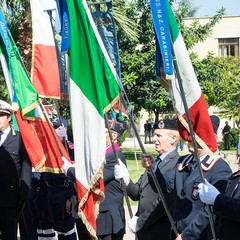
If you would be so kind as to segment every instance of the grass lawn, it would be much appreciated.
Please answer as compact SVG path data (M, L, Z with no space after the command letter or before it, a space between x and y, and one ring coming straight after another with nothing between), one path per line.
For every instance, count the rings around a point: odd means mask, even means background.
M121 147L122 151L126 159L127 163L128 170L130 174L130 176L133 182L137 182L137 181L145 169L141 166L141 152L140 148L136 148L136 150L133 148L125 148ZM145 148L146 152L153 154L154 158L155 157L157 156L157 152L155 150L154 145L151 145L151 147ZM220 151L221 155L225 155L223 153L232 155L234 156L236 152L236 149L232 148L234 149L232 149L228 151L223 151L225 150ZM180 156L181 155L184 155L189 153L186 146L185 147L184 151L179 151ZM130 199L130 204L133 205L137 205L138 203L139 202L135 202Z
M134 148L121 148L124 155L126 159L127 163L128 170L130 174L130 176L133 182L137 182L137 181L145 169L142 167L141 162L141 155L142 153L139 147L138 149L137 147L136 152ZM157 153L154 148L154 144L151 148L146 148L146 152L152 153L154 155L152 156L157 156ZM132 201L130 198L130 205L137 205L138 203L139 202Z
M135 182L139 179L140 175L144 172L145 169L142 167L141 162L141 155L142 153L139 147L135 150L134 148L122 148L122 151L125 157L127 162L127 166L130 174L131 179ZM152 156L157 156L157 153L154 148L154 144L152 148L148 148L147 147L146 152L148 152L154 155Z

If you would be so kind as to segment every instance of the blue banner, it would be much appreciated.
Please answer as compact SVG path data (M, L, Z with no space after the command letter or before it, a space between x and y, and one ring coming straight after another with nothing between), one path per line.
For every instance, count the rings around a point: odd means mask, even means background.
M161 77L161 67L163 67L162 65L163 63L161 53L160 48L156 34L155 32L156 51L156 64L155 62L156 70L156 75L157 77Z
M6 48L9 59L10 59L10 46L8 38L9 38L8 34L8 30L7 23L5 19L1 10L0 11L0 34L4 44L5 44L5 48Z
M6 51L7 53L8 59L6 59L8 66L9 64L10 77L11 75L10 81L13 81L14 83L14 76L12 72L13 72L13 70L11 58L11 52L10 47L9 38L12 37L3 14L1 10L0 11L0 32L1 38L5 46ZM17 102L16 101L16 94L14 90L13 95L11 101ZM14 49L17 51L19 51L16 48ZM2 51L4 51L4 48L2 48ZM12 84L13 86L13 83Z
M110 2L106 2L102 3L103 2L99 3L90 4L90 8L92 16L96 25L102 40L108 53L111 60L118 74L119 78L121 77L120 63L119 52L117 36L116 31L115 24L112 11L112 3ZM103 5L106 9L100 9Z
M60 20L61 24L61 33L62 31L61 37L62 35L61 44L61 52L63 52L68 51L70 43L70 26L69 17L67 1L65 0L57 0L57 4L59 15Z
M166 0L150 0L152 15L155 31L157 38L156 44L158 42L160 49L163 62L164 70L166 74L171 75L173 74L172 56L171 45L171 39L168 22L168 17L167 13ZM158 51L157 54L159 54Z

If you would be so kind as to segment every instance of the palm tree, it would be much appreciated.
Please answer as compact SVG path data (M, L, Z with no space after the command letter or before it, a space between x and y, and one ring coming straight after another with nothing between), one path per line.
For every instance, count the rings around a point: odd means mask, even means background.
M12 36L16 43L19 49L23 62L26 67L27 71L30 72L31 64L32 33L31 22L30 8L29 1L25 0L0 0L0 5L3 12L8 23Z

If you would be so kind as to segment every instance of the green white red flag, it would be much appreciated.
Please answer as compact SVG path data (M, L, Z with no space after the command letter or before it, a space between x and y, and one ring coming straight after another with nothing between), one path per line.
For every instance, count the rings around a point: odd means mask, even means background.
M42 1L44 0L31 0L32 25L33 35L33 41L32 68L31 79L35 88L40 96L48 98L60 98L60 79L58 63L57 56L53 31L51 24L51 18L53 18L53 14L56 14L56 1L52 0ZM47 10L50 10L49 15Z
M16 111L16 117L23 141L33 166L37 170L56 172L62 172L61 167L63 163L61 159L61 155L54 136L55 135L59 145L65 155L69 160L69 157L54 130L47 122L40 107L40 103L38 94L33 86L23 65L17 48L11 36L2 13L0 10L0 59L9 93L12 102Z
M160 4L166 1L167 9L162 15L166 14L169 26L169 30L171 33L173 47L178 67L180 74L185 95L190 116L197 143L201 146L211 155L217 151L217 144L215 136L209 115L208 110L203 94L199 85L198 81L182 36L177 23L176 19L169 3L167 0L160 0ZM182 99L181 93L178 82L175 76L168 76L170 80L168 81L169 89L172 98L173 104L179 120L179 130L181 135L184 140L189 140L190 135L189 126L188 128L187 118Z
M69 94L75 151L76 181L79 204L79 212L78 212L93 238L97 240L96 233L96 219L98 210L98 206L104 195L103 191L104 189L102 175L105 159L106 142L105 139L105 127L104 114L119 99L120 91L117 80L117 74L105 49L85 0L68 0L68 6L69 12L71 33L70 38L70 49L69 53L70 63L70 90Z

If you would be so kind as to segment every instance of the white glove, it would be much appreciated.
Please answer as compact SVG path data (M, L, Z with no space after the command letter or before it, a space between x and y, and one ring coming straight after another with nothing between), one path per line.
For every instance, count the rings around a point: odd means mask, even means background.
M128 221L128 225L130 230L132 233L136 233L139 229L138 225L137 227L137 222L138 218L139 217L135 216L133 217Z
M62 159L64 163L62 166L62 168L64 172L65 175L67 175L67 172L70 167L74 167L74 164L73 164L67 160L63 155L62 158Z
M57 133L61 140L62 141L64 137L67 141L67 131L65 127L63 126L59 126L58 130L57 128Z
M212 205L213 205L218 194L219 196L220 192L212 185L205 179L205 183L200 183L198 186L199 198L200 196L201 201L207 204Z
M119 164L115 164L114 169L114 175L115 179L119 180L120 179L122 178L125 184L128 185L128 184L130 180L130 175L127 168L123 162L119 159L117 160L119 160Z

